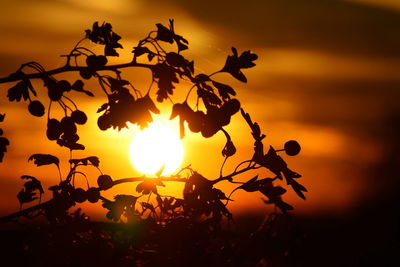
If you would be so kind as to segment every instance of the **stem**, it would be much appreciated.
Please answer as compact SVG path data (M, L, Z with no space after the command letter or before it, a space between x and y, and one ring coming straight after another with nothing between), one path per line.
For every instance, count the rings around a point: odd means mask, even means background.
M84 66L65 66L51 70L38 73L34 73L21 75L15 75L15 73L12 74L7 77L0 78L0 83L12 82L21 80L25 78L30 79L35 79L42 78L48 76L66 72L87 70L90 67ZM154 65L150 64L140 63L129 62L129 63L110 65L103 66L98 68L97 71L107 70L111 70L114 71L119 68L138 67L140 67L152 69Z
M116 180L113 181L113 186L119 184L131 182L146 181L168 182L187 182L188 179L185 178L171 177L132 177L130 178L123 178Z

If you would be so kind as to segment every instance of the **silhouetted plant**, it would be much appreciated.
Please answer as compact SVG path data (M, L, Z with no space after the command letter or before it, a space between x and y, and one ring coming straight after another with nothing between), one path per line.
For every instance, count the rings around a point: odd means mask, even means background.
M76 204L88 201L94 203L100 200L107 212L105 217L115 222L126 222L145 223L154 228L169 225L185 225L181 230L190 226L204 229L208 232L218 232L221 228L221 223L224 218L231 219L232 215L227 206L235 191L260 192L266 197L265 203L274 205L284 213L294 208L283 200L286 189L273 183L276 179L285 180L300 198L305 199L306 188L296 181L302 176L289 169L285 161L278 153L284 150L288 156L296 156L300 151L300 146L296 141L290 140L284 144L284 149L277 150L270 146L265 150L263 141L265 137L259 126L241 106L234 89L215 78L218 73L228 73L241 82L247 81L243 70L254 66L257 55L249 51L239 52L234 48L221 69L211 74L195 73L194 62L184 57L182 52L188 48L188 41L174 31L174 21L170 19L168 27L160 24L133 48L131 61L123 64L108 65L108 57L119 57L118 50L123 47L119 42L121 37L113 31L111 24L107 23L100 24L94 23L92 29L86 30L86 35L68 54L64 55L66 61L63 67L47 70L37 62L29 62L22 65L16 72L5 78L0 79L0 83L17 82L8 91L7 98L11 101L28 101L28 110L34 116L40 117L48 114L46 137L70 151L69 170L67 176L62 176L59 166L59 159L55 156L47 154L35 154L29 157L37 166L55 164L59 174L59 183L49 188L53 195L50 200L2 218L2 222L21 216L45 215L50 222L67 222L72 214L68 211ZM117 179L100 172L97 182L98 186L85 189L76 187L74 181L76 175L82 174L85 166L99 167L99 157L73 158L73 151L86 149L84 145L79 143L78 127L87 121L87 114L78 108L73 100L67 96L70 91L80 92L90 97L95 97L94 92L85 89L85 80L95 79L108 100L99 107L97 124L100 130L128 128L127 122L146 128L152 120L152 114L160 113L156 103L168 100L172 103L171 120L179 115L180 137L185 138L185 121L190 131L201 134L204 138L210 138L221 130L227 139L221 154L225 158L218 178L213 180L205 177L190 167L185 167L169 177L158 175L154 178L140 177ZM237 152L229 133L224 128L238 112L244 119L244 123L248 126L254 140L254 152L252 157L242 162L226 175L222 172L226 160ZM27 180L17 196L21 205L40 199L44 191L38 179L27 174L20 177ZM136 88L131 82L123 77L122 68L148 68L152 74L151 86L144 92ZM138 183L132 195L116 195L112 200L104 198L101 193L117 184L129 182ZM183 198L160 195L157 190L167 182L184 182ZM191 85L184 100L172 102L171 98L174 94L175 85L182 80L190 81ZM245 182L234 181L236 176L257 169L267 169L272 177L262 177L258 175ZM47 90L49 102L47 110L42 102L48 101L45 96L38 96L31 82L32 78L42 80ZM226 181L238 185L229 195L214 187L218 182ZM83 80L70 81L57 79L55 75L67 72L78 72ZM97 54L83 45L88 40L104 47L104 53ZM5 137L0 137L0 162L9 142ZM63 117L58 118L51 115L51 110L57 104L63 111ZM176 51L169 51L163 47L164 43L176 44ZM189 94L197 94L195 103L189 103ZM156 86L155 101L151 93ZM0 115L0 121L4 120L4 115Z

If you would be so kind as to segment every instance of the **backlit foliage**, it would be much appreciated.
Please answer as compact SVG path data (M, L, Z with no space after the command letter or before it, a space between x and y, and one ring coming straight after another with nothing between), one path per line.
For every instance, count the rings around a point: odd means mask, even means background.
M301 151L297 141L289 140L281 151L264 144L266 136L241 105L233 88L216 77L221 73L228 73L241 82L248 82L244 72L256 65L257 55L250 51L240 52L234 47L221 69L211 74L195 73L195 62L183 56L190 43L175 32L174 21L170 20L168 25L157 24L155 29L133 47L131 61L123 64L112 65L107 63L109 58L119 56L118 50L122 48L119 36L109 23L94 23L92 28L85 31L85 35L68 54L64 55L65 65L59 69L47 70L37 62L28 62L8 77L0 79L0 83L15 82L7 92L8 101L27 102L28 111L35 117L47 116L46 134L47 138L70 151L69 168L67 176L62 176L59 167L59 160L56 156L47 154L33 154L28 159L38 166L53 164L58 168L59 182L48 189L53 193L50 200L3 218L7 220L22 216L35 216L43 215L52 223L68 222L72 216L71 209L76 203L101 201L108 219L115 222L145 224L150 228L184 225L185 230L200 228L209 233L220 232L223 220L231 221L233 217L227 206L234 197L233 193L238 190L262 193L265 203L275 205L283 214L294 208L281 198L288 189L274 184L275 180L285 180L287 185L300 197L305 199L306 188L297 181L302 176L291 170L278 152L285 151L288 156L295 156ZM100 130L127 128L129 122L143 129L153 120L153 114L160 114L157 103L166 101L171 102L171 119L179 117L180 135L183 139L187 130L209 138L222 131L226 138L226 143L221 145L224 160L219 178L213 180L203 176L200 171L187 167L168 177L157 175L153 178L137 177L122 179L101 173L99 157L74 158L74 150L85 150L84 144L79 143L78 126L86 123L88 114L78 108L73 99L68 96L73 91L82 93L82 97L96 97L104 93L106 101L97 110L98 116L97 123ZM241 116L254 141L253 156L245 160L227 175L222 175L222 170L227 159L236 154L236 148L228 131L223 128L231 122L232 116ZM21 205L40 200L44 190L37 178L24 174L21 178L27 180L17 197ZM135 87L122 73L123 68L148 68L152 74L151 86L143 90ZM106 199L101 193L117 184L130 182L137 183L136 190L129 195L118 194L112 199ZM184 182L183 199L157 193L159 188L165 186L165 182ZM191 83L185 99L173 99L177 85L182 79ZM74 180L77 175L83 175L88 180L98 182L96 187L80 188L75 186ZM270 173L269 177L250 176L246 182L236 181L237 177L257 168L262 173ZM41 80L47 91L47 96L37 94L31 83L33 79ZM214 186L223 181L238 185L233 191L226 193ZM78 72L82 79L67 81L56 76L66 72ZM93 166L99 169L99 177L86 177L84 171L86 166ZM89 41L105 48L102 54L97 54L85 46ZM97 80L99 92L86 90L85 80ZM10 142L4 137L0 137L0 161ZM51 111L57 104L63 111L63 117L55 117ZM166 43L175 45L171 52L165 48ZM192 104L188 99L192 93L196 99ZM5 118L1 114L0 122Z

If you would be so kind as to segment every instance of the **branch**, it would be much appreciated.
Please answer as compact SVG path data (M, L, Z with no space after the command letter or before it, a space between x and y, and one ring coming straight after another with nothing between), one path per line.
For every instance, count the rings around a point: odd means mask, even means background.
M131 178L123 178L116 180L113 181L113 186L118 184L131 182L146 181L168 182L186 182L189 180L185 178L173 177L133 177Z
M254 165L250 166L249 166L238 171L234 171L234 172L230 174L219 178L214 180L213 183L214 184L215 184L221 181L226 180L230 181L232 183L238 183L232 181L233 176L235 176L242 173L252 169L257 169L262 167L263 166L259 166L255 167Z
M188 179L184 178L174 177L154 177L156 178L150 177L133 177L129 178L124 178L118 179L113 181L113 186L119 184L131 182L145 181L170 182L187 182ZM37 210L44 208L48 205L50 204L53 199L50 200L42 203L25 209L15 213L0 218L0 223L4 223L11 220L12 219L17 218L22 216L26 216L30 213Z
M24 78L33 79L38 78L42 78L47 76L66 72L86 70L90 68L86 66L64 66L59 68L48 71L21 75L20 73L13 73L7 77L0 78L0 84L10 82L18 81ZM154 65L142 63L131 62L129 63L110 65L108 65L97 68L96 71L109 70L115 71L120 68L137 67L141 67L145 68L152 69Z

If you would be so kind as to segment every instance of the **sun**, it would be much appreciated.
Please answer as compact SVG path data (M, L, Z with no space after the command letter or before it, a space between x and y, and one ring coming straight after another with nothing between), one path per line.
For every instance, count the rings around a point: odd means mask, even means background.
M179 137L179 131L173 121L160 119L149 124L149 127L140 131L135 135L133 137L129 150L130 158L131 162L135 169L144 174L153 175L163 168L162 175L166 175L171 174L177 170L182 163L184 152L183 144Z

